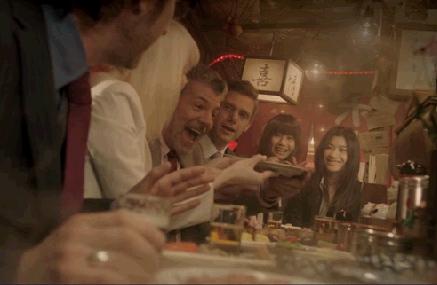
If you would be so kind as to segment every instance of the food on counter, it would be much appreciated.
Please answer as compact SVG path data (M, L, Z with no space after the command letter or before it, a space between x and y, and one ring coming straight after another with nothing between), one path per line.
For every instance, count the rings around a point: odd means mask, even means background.
M270 243L270 240L268 236L264 234L260 233L252 234L246 231L242 233L241 237L241 241L244 242L257 242L266 243Z
M262 242L269 243L270 241L269 237L263 234L255 234L255 238L254 241L258 242Z
M285 239L286 238L285 231L282 229L269 229L268 234L269 239L274 242L280 241Z
M220 244L203 244L199 246L199 253L203 254L218 255L216 256L229 257L241 258L252 259L265 260L269 260L273 258L267 246L247 247L241 247L238 245L224 247Z
M308 280L303 278L295 277L273 274L261 271L241 268L225 268L189 267L185 268L173 268L159 272L156 277L156 283L161 284L277 284L308 283Z
M189 242L171 242L173 243L169 243L165 244L164 249L166 250L173 251L192 252L198 252L198 248L197 244Z
M189 284L289 284L288 280L271 278L267 279L260 280L254 276L243 274L228 274L230 275L218 276L199 276L187 278L186 283Z
M253 236L252 234L247 232L243 232L241 237L241 241L244 242L244 241L248 242L253 241Z

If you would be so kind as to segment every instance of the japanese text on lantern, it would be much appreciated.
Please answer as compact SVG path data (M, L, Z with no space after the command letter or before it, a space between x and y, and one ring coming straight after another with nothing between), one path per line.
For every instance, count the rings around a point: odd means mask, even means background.
M260 66L259 69L259 77L255 79L255 80L257 87L267 87L269 83L269 82L273 79L269 78L269 65L268 63L264 63L266 64Z

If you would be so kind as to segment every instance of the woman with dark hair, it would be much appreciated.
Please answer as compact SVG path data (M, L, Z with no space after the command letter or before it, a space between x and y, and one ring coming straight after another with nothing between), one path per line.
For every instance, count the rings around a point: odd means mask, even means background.
M289 164L296 164L297 162L295 156L298 149L300 134L300 127L296 119L292 115L286 114L279 114L274 117L267 123L261 136L259 147L259 153L266 156L271 160L282 163Z
M298 149L300 138L300 127L298 121L292 115L283 113L277 115L268 121L264 129L260 139L259 149L259 153L268 157L268 161L286 164L297 165L296 154ZM264 207L271 210L277 207L281 207L292 201L302 187L302 180L291 179L287 177L271 177L266 184L262 188L260 195L261 200Z
M358 139L352 129L341 127L334 127L329 130L322 139L315 153L315 171L304 188L292 203L287 205L285 209L285 221L297 226L307 227L312 225L315 216L335 217L350 220L357 220L360 212L361 202L361 185L357 178L359 168L360 156L360 148Z

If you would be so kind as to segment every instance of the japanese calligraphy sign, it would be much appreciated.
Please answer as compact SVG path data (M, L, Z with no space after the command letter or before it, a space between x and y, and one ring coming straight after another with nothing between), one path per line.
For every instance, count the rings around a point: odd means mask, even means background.
M244 68L242 79L250 81L255 88L261 93L270 94L280 95L282 88L284 79L284 75L286 66L286 61L277 59L246 58Z

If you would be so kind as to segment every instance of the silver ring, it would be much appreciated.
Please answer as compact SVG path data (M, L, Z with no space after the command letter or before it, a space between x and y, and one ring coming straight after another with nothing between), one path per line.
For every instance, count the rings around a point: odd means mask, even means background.
M94 263L107 263L109 260L109 255L108 251L100 250L98 251L96 251L90 254L88 258L89 262Z

